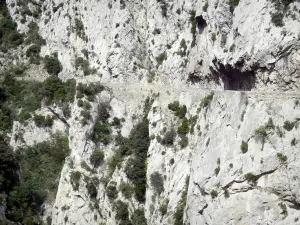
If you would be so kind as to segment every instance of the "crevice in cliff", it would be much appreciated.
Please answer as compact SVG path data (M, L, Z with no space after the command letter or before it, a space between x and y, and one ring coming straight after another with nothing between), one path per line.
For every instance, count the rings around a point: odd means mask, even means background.
M244 59L242 59L233 65L228 64L224 64L214 59L213 62L215 66L214 68L210 67L213 77L218 78L220 78L223 82L225 91L226 90L248 91L249 91L253 89L255 85L256 78L255 73L255 69L247 70L248 71L243 71L243 67L245 62Z
M208 206L207 202L202 208L202 209L197 212L201 215L203 215L204 210L205 210Z
M60 117L60 115L54 111L51 107L47 107L52 114L53 114L60 120L69 128L70 126L66 120L65 118Z

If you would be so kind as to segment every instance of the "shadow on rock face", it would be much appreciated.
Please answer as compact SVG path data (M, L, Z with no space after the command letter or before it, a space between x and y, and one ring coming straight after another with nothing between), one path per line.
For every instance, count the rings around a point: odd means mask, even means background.
M224 86L224 90L248 91L252 90L255 86L256 77L255 75L255 71L254 69L246 71L243 71L242 68L244 64L244 60L242 60L238 62L233 66L229 64L225 64L225 65L215 60L214 63L216 67L214 68L210 68L214 77L219 77L223 82Z

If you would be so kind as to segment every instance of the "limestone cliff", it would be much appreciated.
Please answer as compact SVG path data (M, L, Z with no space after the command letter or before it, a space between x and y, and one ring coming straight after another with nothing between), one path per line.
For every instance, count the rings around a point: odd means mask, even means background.
M42 105L35 113L43 115L55 115L51 128L39 128L33 119L28 119L26 124L14 121L10 143L14 150L48 140L57 130L68 135L70 152L62 169L56 198L43 204L41 218L51 225L73 224L80 225L113 224L188 224L192 225L243 224L300 224L299 159L299 132L300 108L299 99L300 49L300 5L299 1L239 0L213 0L209 1L181 0L172 1L162 0L129 1L115 0L26 1L28 9L38 14L24 12L24 3L14 0L6 0L12 17L17 23L19 32L30 35L32 21L37 22L39 35L45 40L40 52L41 58L56 53L62 68L57 74L63 81L75 77L77 88L74 102L69 104L69 116L65 117L61 104ZM44 80L48 75L42 64L28 65L26 79ZM31 61L26 54L29 46L15 50L25 55L11 59L0 57L3 65ZM96 90L93 96L87 90ZM99 161L94 161L97 152Z

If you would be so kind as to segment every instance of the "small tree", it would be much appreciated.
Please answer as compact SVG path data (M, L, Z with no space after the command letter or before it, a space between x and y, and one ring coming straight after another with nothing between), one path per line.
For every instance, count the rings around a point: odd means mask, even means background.
M90 158L90 161L93 166L96 167L100 166L101 162L102 163L104 159L104 152L100 150L95 150L92 154Z
M161 194L164 190L164 183L162 175L158 172L153 172L155 173L151 174L150 178L151 184L156 192L159 194Z
M45 55L44 62L44 70L45 68L47 72L51 75L58 75L62 70L62 66L60 62L57 57L47 55L46 57Z

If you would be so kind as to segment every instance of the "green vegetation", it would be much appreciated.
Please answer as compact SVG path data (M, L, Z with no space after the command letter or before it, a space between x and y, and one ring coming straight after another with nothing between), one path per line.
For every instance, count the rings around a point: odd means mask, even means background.
M147 225L147 221L144 214L144 210L142 209L139 209L135 210L132 216L132 224L143 225Z
M218 192L216 190L212 190L210 193L210 194L213 199L218 197Z
M41 50L41 46L37 45L33 44L35 45L31 45L26 51L26 56L30 58L30 63L38 64L40 60L40 56L39 55Z
M184 136L188 134L189 132L189 122L187 118L183 118L181 125L178 127L177 133L182 136Z
M182 149L186 147L187 147L189 142L188 141L188 137L184 136L182 136L180 141L179 144L180 145Z
M200 106L200 108L207 108L210 104L212 101L214 96L214 92L211 92L211 93L202 99Z
M90 157L90 163L95 167L96 167L100 166L104 159L104 152L100 150L95 150Z
M208 2L206 2L202 9L203 9L204 12L207 12L208 6L209 6Z
M84 97L86 97L90 102L94 101L95 95L103 91L104 90L104 86L99 83L93 83L88 85L86 84L79 83L77 87L77 95L76 97L80 99ZM101 104L100 105L101 107Z
M222 35L221 40L221 46L223 49L226 45L227 41L227 36L226 35Z
M214 43L216 40L216 33L212 33L211 38Z
M159 196L164 190L164 181L162 176L159 172L155 172L150 175L150 181L151 185L153 188L158 194Z
M156 67L158 68L161 64L162 66L163 61L166 60L167 60L167 54L168 53L164 52L160 54L155 58L157 62L157 63Z
M75 27L73 29L78 37L79 37L84 40L88 39L87 38L85 33L85 29L83 23L80 19L76 18L75 19Z
M17 25L12 19L7 8L5 1L0 1L0 51L5 52L10 48L14 48L21 44L23 41L23 36L17 32Z
M116 211L115 219L121 222L118 224L125 224L123 225L130 224L129 216L128 205L120 200L119 200L114 203L114 208L113 206L115 213Z
M71 175L70 176L70 183L72 184L73 190L78 190L79 186L79 184L81 177L81 173L78 171L72 171Z
M174 225L180 225L184 224L183 222L183 218L186 205L187 195L187 193L189 185L189 177L186 178L186 183L183 191L181 196L181 200L179 201L174 214Z
M178 101L174 101L173 103L168 104L168 109L174 112L175 114L175 116L179 117L181 119L185 117L187 110L186 106L185 105L181 106L180 105Z
M174 129L172 128L170 131L166 132L165 136L162 138L161 143L164 145L169 146L173 146L174 141L176 134Z
M274 3L275 9L276 10L274 13L270 12L271 17L271 21L275 26L280 27L284 26L284 24L283 19L286 14L288 15L289 13L288 14L289 5L297 0L271 0L272 3Z
M44 59L44 69L51 75L55 75L57 76L62 70L63 69L61 64L57 57L57 55L53 56L46 55Z
M257 176L255 174L251 173L248 173L244 175L245 179L249 181L254 182L257 180Z
M135 195L138 201L142 202L145 200L146 182L146 163L147 153L150 142L148 127L150 122L145 118L133 128L130 134L128 139L126 139L124 143L120 146L119 151L123 152L124 155L129 153L130 151L134 154L128 161L126 165L125 172L127 176L132 182L135 186Z
M110 186L109 184L106 188L106 194L110 200L113 200L117 198L118 196L118 192L115 185L110 184Z
M277 158L281 161L279 162L283 163L287 161L287 156L281 153L277 153Z
M48 116L45 117L41 115L35 115L33 118L33 120L35 123L37 127L52 127L53 123L53 121L52 117Z
M283 13L279 12L274 12L276 13L271 13L271 21L275 26L279 27L283 27L284 25L283 19L284 17Z
M180 43L180 47L178 51L176 52L174 52L182 57L186 56L187 52L187 47L185 39L182 39Z
M101 142L106 145L110 142L110 130L107 124L96 123L94 127L94 129L92 139L95 143L100 142Z
M244 141L242 141L241 145L241 149L242 153L246 153L248 150L248 143Z
M275 124L274 126L272 118L269 118L268 122L263 126L261 126L255 130L254 135L255 133L255 137L263 143L264 143L268 135L268 131L276 129L275 128Z
M134 193L134 187L131 185L122 181L119 186L119 189L124 196L125 198L129 199L131 198L133 193Z
M168 205L169 203L169 199L165 199L161 204L159 208L159 212L160 211L162 216L164 216L167 212Z
M20 183L14 186L9 194L8 201L8 205L7 218L15 222L19 222L25 224L40 224L41 222L39 217L40 207L46 199L51 199L55 198L58 185L58 180L65 158L69 153L68 141L67 137L56 134L51 141L43 142L31 147L18 151L18 157L22 172L21 176L22 176ZM15 158L11 158L12 161Z
M73 102L75 93L75 80L69 80L64 84L58 77L52 76L46 79L44 82L40 83L35 81L31 81L17 80L13 76L9 75L5 75L3 80L0 84L0 122L0 130L8 131L11 129L13 120L17 119L23 122L31 117L30 113L40 108L43 100L44 100L46 104L58 103L61 104L66 105L70 102ZM41 118L40 119L38 115L35 119L38 125ZM43 123L47 126L51 121L45 119L46 123ZM20 109L22 109L20 114L16 116L16 112ZM8 70L7 74L11 73Z
M290 131L293 129L296 123L296 122L285 121L283 127L285 130Z
M196 21L196 12L197 11L193 10L189 12L190 16L189 21L190 19L191 27L191 32L193 39L191 44L191 48L193 48L196 44L196 31L197 33L196 26L197 28Z
M90 65L89 61L82 58L83 57L78 57L77 59L76 57L75 63L75 67L77 71L80 68L83 72L85 76L92 74L95 74L96 73L96 69L91 68Z

